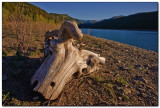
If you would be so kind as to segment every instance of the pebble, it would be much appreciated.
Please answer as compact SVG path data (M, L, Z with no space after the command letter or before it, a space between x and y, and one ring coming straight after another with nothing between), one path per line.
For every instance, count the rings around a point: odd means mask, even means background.
M130 94L131 92L132 91L127 88L126 88L124 89L123 90L125 94Z
M145 92L145 89L144 88L140 88L139 86L138 91L143 92Z
M118 67L122 70L127 70L129 68L127 67L121 66L123 67Z
M81 43L81 46L85 46L86 44Z
M34 99L32 100L38 100L40 98L37 96L32 98Z
M147 84L149 82L141 76L136 76L136 80L142 81L143 83Z
M120 97L117 98L121 101L123 99Z
M115 74L115 77L118 77L119 75L120 74Z
M110 71L106 71L103 73L110 73L110 74L114 72Z
M141 65L134 65L135 68L143 67Z
M147 95L145 93L141 93L142 97L146 97Z

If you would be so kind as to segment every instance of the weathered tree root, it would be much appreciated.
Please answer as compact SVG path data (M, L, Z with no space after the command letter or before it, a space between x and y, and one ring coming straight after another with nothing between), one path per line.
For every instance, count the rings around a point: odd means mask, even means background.
M105 62L105 58L101 57L100 56L100 55L87 50L80 50L76 47L73 46L73 39L79 40L79 39L83 37L83 35L77 25L75 21L71 22L72 21L67 21L62 24L62 25L59 31L58 30L54 30L46 33L45 46L45 59L44 61L36 72L33 76L31 80L31 84L37 83L37 84L34 89L34 90L39 92L47 99L53 100L57 98L61 92L63 88L66 83L67 82L74 77L78 77L84 74L88 74L93 72L99 69L99 65L104 64ZM53 36L53 35L57 35L58 36Z

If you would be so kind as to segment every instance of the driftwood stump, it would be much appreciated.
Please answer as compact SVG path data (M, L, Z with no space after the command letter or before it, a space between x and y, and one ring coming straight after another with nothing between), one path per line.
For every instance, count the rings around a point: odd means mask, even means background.
M93 72L99 69L99 65L105 63L105 58L101 57L100 56L100 55L87 50L80 50L76 47L73 44L73 39L78 40L83 37L83 35L81 31L78 27L75 21L67 21L62 24L60 30L55 30L47 32L45 36L46 36L45 43L45 57L44 61L33 76L31 80L31 84L37 83L34 89L34 90L39 92L47 99L53 100L57 98L61 92L64 86L68 81L74 77L78 77L84 74L88 74Z

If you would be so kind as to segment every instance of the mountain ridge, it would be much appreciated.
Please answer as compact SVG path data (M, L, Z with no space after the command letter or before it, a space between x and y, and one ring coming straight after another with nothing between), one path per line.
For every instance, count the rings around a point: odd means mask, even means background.
M112 29L127 29L146 30L158 30L158 11L150 12L144 12L133 14L126 16L121 15L117 16L114 16L108 19L98 20L82 20L75 18L72 17L67 14L61 14L53 13L49 13L42 9L32 4L25 2L2 2L2 10L3 14L2 15L3 23L8 21L12 21L13 19L17 21L35 21L33 22L39 21L37 22L44 21L50 23L57 24L61 24L65 21L69 20L72 21L76 21L79 27L81 28L85 28Z
M153 11L155 12L145 12L133 14L126 16L122 16L117 18L113 17L108 19L105 19L99 22L91 24L92 23L86 24L79 24L79 27L82 28L91 28L108 29L137 29L146 30L144 29L151 30L158 30L158 11Z

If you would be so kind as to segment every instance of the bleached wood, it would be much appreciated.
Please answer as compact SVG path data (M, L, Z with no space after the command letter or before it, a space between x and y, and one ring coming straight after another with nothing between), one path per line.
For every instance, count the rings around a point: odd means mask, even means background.
M38 83L34 89L34 90L39 92L47 99L53 100L57 98L61 92L65 84L76 75L76 77L78 77L84 74L88 74L93 72L99 69L99 65L105 63L105 58L101 57L100 56L100 55L87 50L79 50L77 47L73 46L73 39L77 39L77 40L83 37L83 35L77 25L76 22L72 21L67 21L62 24L62 25L60 29L57 33L58 33L58 39L54 38L51 40L46 40L52 35L46 35L45 54L45 59L44 61L36 72L33 76L31 80L31 84L32 84L36 81L38 81ZM74 74L77 73L79 74Z

